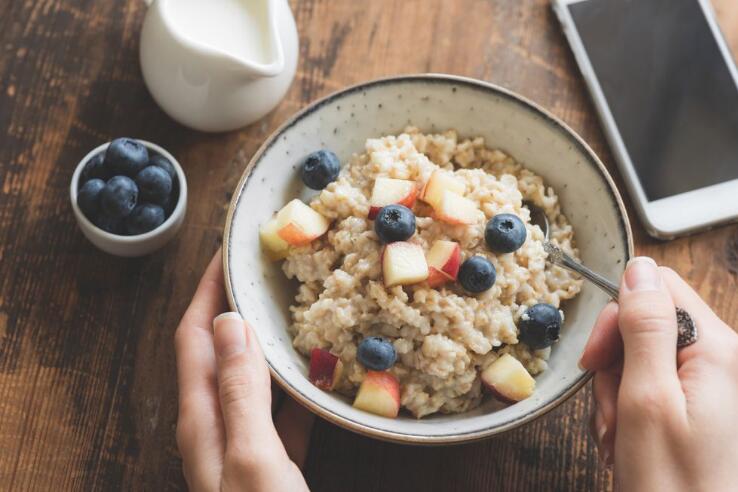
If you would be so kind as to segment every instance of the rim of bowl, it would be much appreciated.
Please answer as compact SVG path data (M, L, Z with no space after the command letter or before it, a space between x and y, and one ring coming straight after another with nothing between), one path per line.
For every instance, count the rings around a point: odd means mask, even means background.
M76 167L70 183L70 199L74 213L78 220L105 238L124 244L134 244L148 240L163 233L174 225L177 218L183 214L187 203L187 183L185 174L183 169L175 157L164 148L154 143L144 140L135 138L135 140L152 150L168 159L174 165L179 183L179 194L177 204L168 218L156 228L143 234L129 236L113 234L98 227L88 219L78 206L77 199L79 179L84 166L91 158L107 149L112 140L100 145L86 154Z
M621 229L624 237L627 260L635 254L631 227L623 200L608 170L590 146L571 128L559 118L530 99L495 84L468 77L438 73L426 73L384 77L352 85L316 100L297 112L277 128L263 143L251 158L240 178L228 209L223 238L224 252L222 256L226 293L231 310L239 311L233 292L229 264L232 221L246 182L264 154L281 135L300 120L322 106L347 94L385 84L409 82L427 82L456 84L483 90L508 99L518 104L521 109L531 111L543 117L567 138L573 141L588 158L587 162L595 167L607 183L611 198L619 212ZM549 401L526 414L503 424L468 432L430 436L389 431L373 427L335 413L315 402L295 388L273 366L271 361L267 361L271 375L288 395L320 417L343 428L365 436L396 443L420 445L446 445L472 442L513 430L548 413L566 401L583 387L593 375L589 371L583 372L565 389Z

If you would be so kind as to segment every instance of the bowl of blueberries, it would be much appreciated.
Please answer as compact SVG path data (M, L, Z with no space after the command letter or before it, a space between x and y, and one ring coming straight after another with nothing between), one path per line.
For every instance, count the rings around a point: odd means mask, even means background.
M184 220L187 201L187 184L183 170L175 158L163 148L150 142L129 138L118 138L94 149L80 161L75 170L70 187L70 197L75 217L84 235L98 248L113 255L127 257L136 257L150 254L163 246L176 234Z

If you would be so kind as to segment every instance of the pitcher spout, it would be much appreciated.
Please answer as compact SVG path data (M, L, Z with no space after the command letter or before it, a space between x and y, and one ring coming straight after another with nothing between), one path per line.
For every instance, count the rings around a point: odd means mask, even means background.
M240 63L239 71L248 79L278 76L285 68L285 56L279 31L279 22L277 16L277 2L285 0L231 0L248 6L250 17L250 25L253 35L249 36L252 43L251 47L235 52L234 58Z

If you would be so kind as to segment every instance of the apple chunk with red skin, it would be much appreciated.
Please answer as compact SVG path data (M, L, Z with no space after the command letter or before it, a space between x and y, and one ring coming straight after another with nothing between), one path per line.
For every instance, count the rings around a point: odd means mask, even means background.
M328 230L330 223L326 218L298 199L293 199L278 212L276 217L277 225L277 233L279 237L289 244L295 246L300 246L308 244L313 240L321 236Z
M515 403L527 398L533 394L535 387L535 379L530 375L521 362L509 354L504 354L487 367L481 374L481 380L497 399L507 403Z
M461 262L461 250L460 246L457 242L444 240L436 240L427 255L427 261L429 268L428 284L432 287L440 286L449 281L455 281L457 277Z
M391 287L397 285L407 285L421 282L427 279L429 274L428 266L423 249L420 245L404 241L398 241L386 245L382 253L382 259L383 279L385 287Z
M431 175L429 179L426 183L421 194L420 199L432 206L434 209L438 207L442 198L443 194L447 191L463 196L466 187L464 182L453 176L453 174L447 171L437 169Z
M353 404L354 407L374 414L390 418L394 418L398 415L400 407L400 384L396 377L391 373L382 371L368 371L360 387Z
M447 223L456 225L461 224L474 224L477 220L479 210L476 203L458 194L451 191L444 191L436 207L434 206L435 217L439 220Z
M370 220L374 220L381 209L387 205L398 204L406 207L412 209L415 203L418 192L419 191L414 181L381 177L376 179L374 185L370 201L370 207L368 217Z
M343 364L340 358L330 353L328 350L320 348L314 348L311 353L309 372L309 380L317 387L323 390L329 391L334 389L338 383L343 373Z

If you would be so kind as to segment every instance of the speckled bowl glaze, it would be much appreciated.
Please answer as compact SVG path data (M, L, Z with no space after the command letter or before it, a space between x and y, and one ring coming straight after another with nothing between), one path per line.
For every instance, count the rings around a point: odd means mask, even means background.
M503 149L543 178L558 193L564 211L574 227L583 262L612 279L619 278L632 251L632 236L622 200L603 164L583 140L557 118L521 96L485 82L445 75L416 75L377 80L351 87L315 102L291 118L266 141L252 159L238 185L227 218L224 241L224 264L228 297L232 307L253 323L275 380L294 398L324 419L364 435L397 442L421 444L443 444L473 441L515 428L546 413L575 393L589 377L576 366L598 313L609 299L593 285L585 283L580 296L562 307L567 315L560 342L552 349L549 370L538 376L536 393L524 401L504 407L489 398L477 409L461 414L431 416L418 420L403 412L397 419L384 418L352 408L350 399L315 388L307 379L308 361L293 348L287 329L290 322L289 307L297 287L285 277L278 263L270 263L261 253L257 228L288 201L296 196L306 199L313 194L301 184L297 170L302 156L321 147L332 149L344 163L353 153L362 153L366 138L400 133L409 123L427 132L455 129L463 136L483 136L489 146Z

